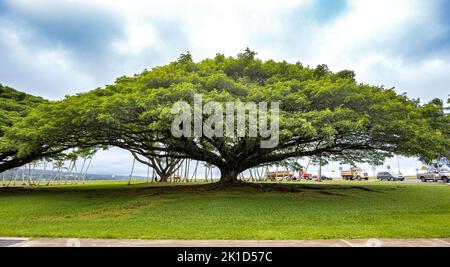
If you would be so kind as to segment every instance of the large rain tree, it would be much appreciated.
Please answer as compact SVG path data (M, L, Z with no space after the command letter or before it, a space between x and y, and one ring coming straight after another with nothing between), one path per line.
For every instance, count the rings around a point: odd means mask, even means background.
M448 121L442 105L435 103L421 105L419 101L398 94L392 89L358 83L353 72L348 70L333 73L323 64L311 69L299 63L294 64L270 60L263 62L255 57L255 53L248 50L234 58L218 54L215 58L194 62L189 53L182 55L178 60L167 65L148 70L132 77L120 77L114 84L85 93L67 97L61 101L52 102L33 111L7 131L9 145L18 147L18 157L26 157L38 151L42 153L57 152L76 147L88 147L100 145L115 146L128 150L144 163L155 157L166 157L176 159L188 158L213 164L221 171L221 183L237 183L239 173L254 167L300 157L320 157L325 160L335 160L348 163L361 162L379 163L385 158L395 155L416 156L427 162L449 151ZM177 115L172 112L173 103L184 101L192 105L194 101L194 94L202 94L203 103L214 101L224 105L228 102L242 103L279 102L279 141L277 147L263 148L260 143L267 141L265 137L225 137L215 136L175 137L171 131L172 122ZM213 114L203 113L203 119L207 120ZM244 130L249 131L247 122ZM214 129L221 125L212 125Z
M38 105L47 102L42 98L33 96L16 90L7 86L0 85L0 171L21 166L30 162L36 158L37 154L34 152L29 153L26 157L17 157L18 149L19 149L17 145L10 145L11 143L6 141L4 134L13 124L19 121L27 115L33 108L38 106Z

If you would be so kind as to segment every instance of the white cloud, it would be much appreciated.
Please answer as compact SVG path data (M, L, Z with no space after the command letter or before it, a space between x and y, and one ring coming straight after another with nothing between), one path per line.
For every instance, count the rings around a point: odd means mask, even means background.
M32 89L28 83L11 76L0 77L4 83L21 88L33 93L53 99L62 98L65 94L85 91L114 81L117 76L131 75L156 65L165 64L177 58L179 54L190 51L197 60L213 56L218 52L235 55L249 46L257 50L260 46L254 39L263 34L269 38L283 32L284 28L281 18L292 9L311 5L312 0L260 1L224 1L220 2L202 1L106 1L102 0L78 1L43 0L30 2L23 0L7 1L12 11L20 17L30 17L53 27L61 23L82 23L89 19L85 14L105 13L116 18L123 34L114 36L112 40L98 51L100 54L85 55L92 44L83 44L87 50L81 50L79 45L71 47L71 39L82 38L86 36L77 36L67 37L70 33L56 38L69 38L69 40L57 40L53 35L51 39L46 40L45 29L35 30L31 24L28 30L32 35L46 41L43 48L41 44L32 43L24 39L18 39L14 45L5 38L11 45L7 48L18 54L17 59L22 57L27 58L30 54L27 50L44 50L46 56L51 56L47 62L50 66L39 64L28 64L29 60L20 61L13 63L18 76L28 76L27 69L37 69L44 77L42 81L33 81ZM19 33L25 31L24 27L13 29ZM22 51L13 46L24 47ZM99 35L104 30L99 26ZM49 81L50 77L46 76L51 74L53 80ZM71 79L71 87L66 87ZM60 29L55 30L61 35ZM73 24L68 24L69 30Z
M267 36L276 35L284 31L283 17L295 8L311 6L313 0L293 0L277 1L273 0L257 1L240 1L236 0L226 1L176 1L172 0L163 2L159 1L109 1L97 0L93 2L99 5L104 4L108 9L114 12L120 12L121 16L127 24L127 36L143 36L147 34L145 28L136 28L136 20L141 24L156 25L161 22L167 22L179 27L179 31L186 36L186 42L182 50L176 51L180 53L189 50L197 60L211 56L219 52L234 55L243 50L246 46L259 47L258 43L253 40L263 35ZM171 32L161 32L160 36ZM171 56L176 59L178 54ZM169 46L174 44L164 44ZM156 34L152 31L151 35Z
M2 56L2 63L0 66L0 81L6 85L20 89L25 90L30 93L52 99L60 98L66 94L72 94L77 88L90 87L94 84L92 77L87 76L72 66L67 52L64 48L59 46L51 47L33 47L28 45L26 41L31 33L25 29L17 28L12 29L7 27L7 24L3 24L0 28L0 50L3 51ZM59 74L64 73L64 75Z
M450 67L450 58L439 58L433 57L417 62L411 63L399 58L395 58L379 54L373 54L361 60L355 65L355 69L359 70L358 73L359 79L371 84L376 84L383 85L387 87L395 87L399 93L406 93L412 98L421 98L422 101L428 101L436 97L444 99L450 94L450 87L449 89L450 79L449 75Z
M112 47L118 54L132 56L137 55L142 53L146 48L153 47L161 48L161 42L158 37L156 31L153 26L148 24L135 23L132 25L128 25L126 31L126 39L118 39L112 42Z
M312 40L306 47L307 53L302 53L303 46L298 50L294 49L289 57L293 58L300 53L304 63L314 65L325 63L333 70L348 69L355 70L359 81L376 85L384 85L388 87L396 87L399 93L407 92L410 97L426 100L436 97L445 97L450 91L446 86L450 83L450 64L449 56L416 59L412 59L405 55L405 51L414 50L412 46L442 34L444 26L436 22L434 14L436 11L432 1L428 2L417 0L400 0L394 1L388 0L370 1L348 0L348 10L331 23L326 25L313 25L309 32Z
M444 27L435 21L435 5L420 0L374 1L348 0L348 7L339 17L325 24L308 19L307 13L315 0L261 1L168 1L108 1L104 0L80 1L43 0L32 2L20 0L9 2L13 9L22 14L51 18L61 18L72 9L100 10L114 15L123 27L123 36L116 36L105 50L105 59L92 60L90 56L87 62L81 62L77 54L68 47L43 47L41 59L57 66L59 77L76 78L77 82L69 90L84 91L113 81L116 76L129 75L153 66L163 64L178 57L179 54L189 50L197 60L213 56L218 52L234 56L248 46L257 51L262 59L274 58L278 60L301 61L308 65L327 64L333 69L355 69L359 81L399 88L400 92L408 91L412 97L431 98L429 91L425 94L419 86L433 85L435 96L442 97L443 86L450 81L444 74L448 69L448 58L440 59L441 63L433 66L433 59L410 61L401 54L413 44L413 40L407 39L411 27L422 25L415 33L417 38L425 40L442 34ZM10 48L23 55L27 47L32 45L21 39L15 41L22 50ZM47 88L60 97L70 91L64 89ZM48 61L42 58L45 54L51 57ZM167 23L170 28L162 27L160 23ZM45 66L39 66L39 70L46 70ZM298 25L292 22L293 17L297 20ZM420 75L419 70L429 75ZM46 84L55 86L55 82Z

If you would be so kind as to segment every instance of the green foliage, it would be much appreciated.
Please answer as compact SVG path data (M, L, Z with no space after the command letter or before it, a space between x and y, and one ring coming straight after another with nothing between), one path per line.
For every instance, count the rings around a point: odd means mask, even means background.
M6 168L2 169L4 162L16 158L17 152L20 148L25 151L32 154L33 148L31 144L12 141L7 139L4 134L14 123L18 122L26 116L34 108L41 104L47 102L44 99L30 95L0 84L0 172L7 169L23 164L23 161L19 160L20 164L15 163ZM30 162L33 159L29 159Z
M2 136L5 129L13 125L17 121L21 118L25 117L29 112L32 108L45 101L44 99L30 95L0 84L0 136Z
M194 62L189 53L180 56L178 60L167 65L153 68L132 77L120 77L114 84L44 105L30 112L27 117L14 125L7 134L10 142L19 148L20 156L25 157L37 150L41 153L54 152L71 148L107 145L120 147L145 157L159 155L163 152L166 156L188 158L204 161L215 165L224 173L232 170L238 173L251 167L298 157L320 156L325 160L336 160L349 163L364 162L378 163L394 153L407 156L416 156L428 162L449 152L448 118L443 111L443 106L436 103L422 105L404 95L398 95L394 90L355 82L355 73L347 70L332 73L325 64L313 68L305 67L301 64L259 60L253 51L247 49L235 59L218 54L215 58ZM278 147L271 149L260 149L263 138L174 138L169 130L174 116L170 111L173 104L181 100L192 104L194 92L202 94L204 101L232 102L280 102L280 142Z

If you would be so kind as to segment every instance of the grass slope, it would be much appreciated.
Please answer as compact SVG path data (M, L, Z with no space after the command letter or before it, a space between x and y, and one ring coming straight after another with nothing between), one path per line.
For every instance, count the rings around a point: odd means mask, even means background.
M128 238L171 239L320 239L343 238L379 238L450 237L450 187L445 185L411 185L396 183L334 182L319 185L310 183L302 184L244 186L212 191L212 185L177 186L169 185L143 184L127 186L122 183L108 183L102 182L81 186L26 189L0 189L0 236Z

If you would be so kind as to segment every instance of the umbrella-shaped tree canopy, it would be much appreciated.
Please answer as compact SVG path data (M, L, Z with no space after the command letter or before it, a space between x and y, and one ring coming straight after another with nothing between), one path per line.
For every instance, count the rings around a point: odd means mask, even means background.
M14 147L17 151L16 158L31 158L50 153L57 153L71 148L103 145L120 147L128 150L145 162L154 157L187 158L207 162L220 169L222 182L235 183L240 172L256 166L304 156L319 156L326 160L337 160L343 162L378 162L394 154L419 157L427 162L449 152L448 130L449 120L442 104L432 103L421 105L419 101L398 94L392 89L358 83L353 72L346 70L333 73L324 64L312 69L299 63L276 62L272 60L264 61L257 59L254 52L248 50L234 58L218 54L215 58L194 62L189 53L182 55L178 60L167 65L153 68L135 76L118 78L114 84L43 105L35 109L8 129L3 141L5 147ZM279 103L277 139L275 147L265 147L261 144L267 141L267 135L210 135L174 136L172 129L174 121L180 114L173 111L174 104L182 100L194 114L189 121L195 129L195 95L202 95L202 108L212 101L226 111L226 103ZM212 121L210 130L226 128L226 121L217 120L216 113L203 110L200 114L202 122ZM235 127L234 132L250 133L253 125L247 123ZM269 125L275 119L270 116L273 111L268 111ZM245 112L246 119L250 120L250 112ZM231 113L235 120L239 111ZM262 127L258 119L256 127Z

